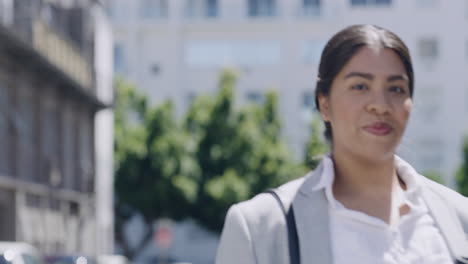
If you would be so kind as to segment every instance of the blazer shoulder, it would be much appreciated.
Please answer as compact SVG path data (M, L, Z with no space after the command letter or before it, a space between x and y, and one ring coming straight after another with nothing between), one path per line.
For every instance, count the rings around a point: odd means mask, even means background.
M252 224L261 223L265 220L272 217L275 218L280 216L284 218L281 208L276 200L268 193L261 193L248 200L239 203L233 206L240 213L245 217L248 222L252 222ZM276 188L276 190L280 197L284 205L287 209L289 207L294 197L304 180L304 176L295 180L286 183Z
M248 200L232 205L228 211L218 247L216 259L216 264L251 263L287 263L288 259L287 246L287 235L285 225L285 218L281 208L277 201L271 194L265 193L261 193ZM303 181L299 178L283 185L277 189L281 198L288 196L294 196L293 194Z
M285 225L285 218L282 210L276 199L270 193L261 193L248 200L232 205L226 216L225 225L223 229L228 228L226 224L233 221L236 222L241 222L245 230L249 232L251 236L263 236L263 234L271 232L280 226ZM288 208L292 201L294 195L304 180L304 176L295 180L286 183L280 186L276 189L285 207Z
M450 206L455 209L462 223L464 229L467 234L468 232L468 198L462 195L454 190L447 187L443 185L433 181L423 176L421 176L424 180L424 186L436 195L442 199Z
M428 188L431 191L442 198L450 202L455 202L462 203L459 205L463 206L467 206L466 209L468 209L468 197L466 197L462 195L454 190L444 185L438 183L427 178L423 176L420 177L422 177L424 182L424 186Z

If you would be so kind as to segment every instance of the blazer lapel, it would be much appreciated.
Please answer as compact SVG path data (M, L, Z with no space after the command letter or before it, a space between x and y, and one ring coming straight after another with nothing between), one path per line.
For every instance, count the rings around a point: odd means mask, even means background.
M426 188L424 189L423 196L430 211L442 233L454 258L466 257L468 248L468 243L465 237L464 232L455 211L447 205L447 203L438 196L431 192Z
M321 162L318 167L306 179L293 199L292 204L293 205L300 248L300 255L301 263L311 263L331 264L333 260L331 247L330 230L330 219L327 200L323 189L317 191L313 191L313 187L319 182L323 169L323 165ZM468 243L465 237L464 232L455 211L451 208L437 195L429 190L429 188L424 188L423 197L434 219L441 231L454 258L467 257Z
M332 264L332 256L330 240L330 233L328 204L324 190L312 191L312 188L318 181L322 172L322 166L320 165L305 181L293 201L294 212L295 216L298 235L300 248L300 255L301 263L307 263Z

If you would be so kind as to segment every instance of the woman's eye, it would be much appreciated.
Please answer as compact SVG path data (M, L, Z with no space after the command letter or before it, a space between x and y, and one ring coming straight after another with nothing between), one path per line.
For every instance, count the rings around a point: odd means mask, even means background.
M390 91L403 94L406 93L405 89L399 86L392 86L388 89L390 89Z
M353 85L351 88L354 90L358 90L359 91L368 89L367 88L367 86L363 84L355 84L357 85Z

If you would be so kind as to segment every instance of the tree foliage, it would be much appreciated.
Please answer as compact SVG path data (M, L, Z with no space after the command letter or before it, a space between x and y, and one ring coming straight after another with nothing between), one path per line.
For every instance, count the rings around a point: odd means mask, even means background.
M321 136L320 132L322 127L321 124L321 119L317 117L313 118L310 126L311 128L309 140L307 141L304 154L304 162L306 166L310 169L314 169L319 163L321 159L321 156L325 154L329 151L329 147L327 143L325 143Z
M467 196L468 196L468 137L466 137L464 141L462 153L463 153L462 160L462 164L458 171L457 172L456 178L458 189L458 190L462 195Z
M139 94L129 85L120 80L116 83L117 93L115 112L115 152L116 166L114 183L116 196L116 235L117 241L124 250L126 255L132 258L152 237L153 229L153 221L162 217L180 219L187 216L190 204L190 199L194 197L194 193L190 189L190 177L197 168L190 156L190 151L185 143L188 136L178 128L173 116L172 104L168 102L156 107L149 107L145 97ZM145 224L145 236L136 248L131 248L125 240L123 233L123 225L133 212L137 212L143 217Z
M440 173L436 171L432 170L429 170L424 172L421 174L428 178L436 182L441 184L445 184L445 183Z
M197 192L197 197L192 216L208 229L219 232L222 227L225 214L230 205L249 198L258 193L301 175L301 167L294 163L280 136L281 130L277 109L277 95L272 92L266 93L263 105L254 104L246 106L239 110L235 109L234 98L235 74L231 72L225 72L220 81L218 94L211 101L205 97L201 97L192 105L184 125L195 139L196 149L194 157L200 168L200 173Z
M125 254L132 259L146 244L152 236L154 220L165 217L177 220L188 217L195 219L200 225L215 232L221 231L227 210L233 204L250 198L256 194L302 175L306 172L306 167L298 162L294 161L281 136L281 124L278 114L278 98L274 92L266 92L263 103L237 106L234 100L236 77L233 71L225 71L221 76L216 94L198 96L180 122L174 117L172 104L168 102L152 107L145 97L128 84L120 80L116 81L117 93L115 108L115 157L116 161L115 182L116 204L116 238ZM138 213L143 217L146 227L145 236L137 247L129 246L123 233L124 224L134 213ZM318 126L313 126L311 140L308 145L310 155L322 154L325 147L314 133L318 133Z

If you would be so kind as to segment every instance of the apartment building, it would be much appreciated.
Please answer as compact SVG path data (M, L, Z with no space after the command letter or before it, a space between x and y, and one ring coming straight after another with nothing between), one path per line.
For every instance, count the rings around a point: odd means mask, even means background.
M112 155L113 116L109 107L112 102L112 32L102 5L97 1L0 0L0 201L0 240L25 241L37 246L45 255L81 252L91 255L113 252Z
M213 93L216 89L220 71L226 67L235 68L239 73L236 95L238 104L263 101L263 93L268 89L275 89L279 95L279 104L283 127L283 135L296 156L300 159L309 131L309 122L316 113L314 109L314 91L320 54L326 41L336 32L347 25L367 23L383 26L397 33L409 45L415 69L415 102L410 123L398 153L412 164L421 172L436 172L442 176L447 185L454 187L454 174L461 161L462 136L468 133L468 33L468 1L462 0L445 1L439 0L132 0L107 0L106 7L114 28L114 69L116 74L123 76L149 95L155 104L169 98L175 102L179 115L185 112L195 96L204 93ZM174 245L176 256L198 263L207 263L214 258L215 238L200 236L197 244L188 238ZM194 244L211 246L193 249Z

